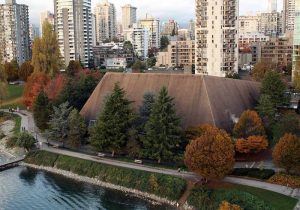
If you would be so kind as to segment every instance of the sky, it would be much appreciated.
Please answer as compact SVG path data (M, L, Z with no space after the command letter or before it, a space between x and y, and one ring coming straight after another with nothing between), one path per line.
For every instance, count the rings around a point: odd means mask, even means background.
M129 3L138 8L137 12L138 14L138 18L145 16L146 13L153 16L158 18L163 21L170 19L174 19L181 25L185 25L190 19L194 19L195 13L195 0L108 0L116 5L117 11L118 21L121 17L121 6L125 4ZM29 6L30 22L38 26L39 26L39 20L40 12L48 10L53 12L53 0L15 0L20 4L25 4ZM265 11L267 7L267 0L240 0L240 14L255 14L256 11ZM99 2L102 0L92 0L92 8ZM281 10L282 8L282 0L278 0L278 9ZM4 3L6 0L0 0L0 3Z

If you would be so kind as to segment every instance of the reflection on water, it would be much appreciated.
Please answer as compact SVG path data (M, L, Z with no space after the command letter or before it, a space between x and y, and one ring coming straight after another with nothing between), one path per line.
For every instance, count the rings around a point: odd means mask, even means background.
M121 192L110 190L80 182L57 175L24 167L20 167L1 172L0 173L0 209L3 210L35 210L52 209L56 210L75 209L82 209L87 210L91 209L110 210L170 210L174 208L161 205L159 206L155 206L141 199L139 199Z

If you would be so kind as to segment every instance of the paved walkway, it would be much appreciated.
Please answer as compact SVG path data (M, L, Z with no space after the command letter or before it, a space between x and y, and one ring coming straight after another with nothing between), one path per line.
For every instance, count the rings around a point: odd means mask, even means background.
M80 153L49 147L44 143L41 149L47 151L79 158L93 161L114 166L146 171L156 173L171 175L184 178L185 179L193 181L197 181L201 180L201 177L193 173L187 172L179 172L175 170L159 168L141 165L114 160L106 159ZM225 177L224 181L235 184L250 186L275 192L299 199L300 199L300 189L294 189L278 185L268 183L259 181L240 178L230 177ZM21 111L20 113L16 113L22 118L21 125L23 127L30 132L36 135L39 141L45 143L47 142L43 136L39 134L38 129L35 127L32 115L29 111ZM295 209L296 210L300 210L300 201ZM4 111L9 111L7 110L1 110Z

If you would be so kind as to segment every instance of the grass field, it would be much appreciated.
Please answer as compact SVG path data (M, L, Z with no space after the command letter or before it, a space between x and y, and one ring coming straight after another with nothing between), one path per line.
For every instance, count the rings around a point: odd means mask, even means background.
M188 199L188 203L193 206L200 210L212 210L217 209L221 202L225 200L231 202L229 203L240 205L243 209L252 210L293 210L299 200L281 194L270 191L248 186L229 184L230 183L223 184L225 183L214 186L208 186L196 188L192 191Z
M297 199L277 193L265 190L247 186L236 185L235 188L245 192L247 192L251 194L260 198L271 205L275 210L293 210L296 205L298 201Z
M24 85L8 85L8 93L1 101L1 107L2 109L11 108L15 108L19 107L20 108L24 108L23 101L23 96L22 98L24 87Z

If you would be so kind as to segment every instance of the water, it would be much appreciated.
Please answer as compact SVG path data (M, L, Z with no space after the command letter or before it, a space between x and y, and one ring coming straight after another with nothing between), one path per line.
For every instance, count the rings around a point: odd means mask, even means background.
M72 180L59 175L54 174L25 167L18 167L6 171L0 172L0 210L42 210L46 209L53 210L78 210L92 210L96 209L105 210L173 210L173 208L162 205L153 205L146 201L135 197L131 195L127 195L122 192L105 189L100 187Z

